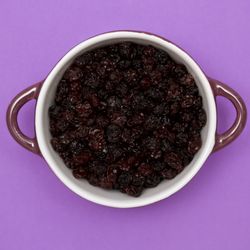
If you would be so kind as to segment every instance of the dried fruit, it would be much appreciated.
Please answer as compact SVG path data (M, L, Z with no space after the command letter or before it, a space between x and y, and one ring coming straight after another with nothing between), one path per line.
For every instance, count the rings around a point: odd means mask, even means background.
M136 197L142 194L144 188L151 188L156 186L164 179L172 179L188 165L201 147L201 129L206 125L206 114L202 106L202 99L193 77L183 65L178 64L164 51L150 46L136 44L132 42L122 42L86 52L77 58L65 72L57 87L54 104L48 110L50 125L50 131L52 136L51 145L63 160L66 166L71 169L74 177L78 179L87 179L91 185L97 186L107 189L117 189L122 192Z

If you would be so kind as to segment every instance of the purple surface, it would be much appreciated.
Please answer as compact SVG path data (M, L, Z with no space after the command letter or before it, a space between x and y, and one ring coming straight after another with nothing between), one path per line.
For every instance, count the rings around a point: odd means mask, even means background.
M70 48L86 38L102 32L119 29L132 29L149 31L164 36L186 49L200 64L207 74L228 84L240 93L250 109L250 49L249 44L250 0L229 0L213 1L201 0L151 1L145 0L69 1L12 1L2 0L0 4L0 105L0 153L1 157L0 186L0 250L53 249L67 250L76 249L144 249L175 250L180 249L205 250L210 249L245 250L250 249L250 142L249 138L250 128L248 124L242 136L235 142L218 153L211 155L204 166L193 180L184 188L172 197L156 204L142 208L121 210L99 206L82 199L68 190L53 174L42 159L20 147L9 135L5 122L5 113L11 98L27 86L44 78L53 66ZM220 129L228 127L233 120L234 112L230 104L220 99L219 104ZM34 102L25 106L20 115L21 128L28 134L32 134Z

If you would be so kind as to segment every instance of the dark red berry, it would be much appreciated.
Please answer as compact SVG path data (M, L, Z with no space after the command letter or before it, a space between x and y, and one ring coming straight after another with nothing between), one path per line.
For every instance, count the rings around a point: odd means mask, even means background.
M89 102L85 101L87 102L77 104L75 109L77 113L78 116L83 117L89 117L90 115L93 111L91 106Z
M192 155L194 155L200 148L202 144L201 139L200 137L196 137L192 139L191 139L188 144L188 152Z
M161 171L161 176L165 179L172 179L178 174L177 170L170 168L166 168Z
M121 127L123 127L125 124L127 120L127 117L124 115L120 113L116 112L115 111L112 115L111 119L111 123L115 124Z
M73 176L77 179L87 178L88 177L88 173L86 168L81 168L73 170Z
M133 178L131 174L126 172L124 172L119 176L117 181L119 185L121 188L128 187L131 182Z
M107 189L116 189L122 192L135 197L141 195L143 189L157 186L164 179L172 179L189 164L202 145L201 136L201 130L206 124L207 117L203 106L202 99L193 77L187 70L185 66L177 63L164 51L152 46L137 44L127 41L90 50L77 57L65 72L56 89L55 101L48 110L52 147L59 155L67 167L71 169L75 178L88 180L90 184Z
M182 167L182 162L180 158L176 153L172 152L170 153L165 153L164 159L165 163L166 163L171 167L177 170L181 169Z
M154 173L155 174L152 174L146 177L146 182L145 180L144 186L147 188L152 188L157 186L161 181L161 177L158 175Z
M67 69L64 75L64 79L65 79L71 82L78 80L83 76L83 73L81 69L77 67L71 67L73 68L69 68L68 71Z
M143 163L138 167L138 173L142 175L143 176L147 176L151 175L153 171L151 166L149 164Z
M107 139L108 141L112 143L117 142L118 142L121 136L121 130L119 126L113 124L108 126L106 131Z

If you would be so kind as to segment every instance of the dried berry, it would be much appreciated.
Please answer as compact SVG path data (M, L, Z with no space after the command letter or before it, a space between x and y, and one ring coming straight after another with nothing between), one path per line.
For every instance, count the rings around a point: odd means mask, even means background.
M149 164L143 163L138 167L138 173L143 176L147 176L151 175L153 171L151 166Z
M145 188L151 188L156 186L164 179L172 179L188 165L202 146L201 131L205 125L207 118L203 106L202 99L193 77L184 66L177 63L164 51L151 46L137 44L128 41L99 48L84 53L75 59L71 66L67 69L58 84L55 96L55 100L48 110L50 131L52 136L51 143L54 150L60 155L66 166L72 170L73 176L77 179L86 179L92 185L107 189L116 189L131 196L138 197Z
M108 141L112 143L117 142L119 141L121 134L121 130L119 126L115 125L111 124L113 125L109 125L106 130L107 140Z
M87 102L83 102L85 103L80 103L76 105L75 109L78 116L83 117L89 117L90 115L93 111L91 105Z
M154 173L148 176L147 177L145 182L144 185L147 188L151 188L157 186L161 181L161 177L158 175Z
M201 140L201 138L197 137L198 138L194 138L189 141L188 146L188 152L191 154L189 155L194 155L200 148L202 143Z
M77 179L87 178L88 174L87 169L85 168L81 168L73 170L73 176Z
M67 70L66 71L64 74L64 79L65 79L71 82L78 80L83 76L83 73L81 69L76 67L72 67Z
M161 170L161 176L166 179L172 179L178 174L177 170L170 168L165 168L165 170L164 168L162 172Z
M131 182L133 178L131 174L126 172L123 173L119 176L117 181L120 187L123 188L129 186L129 185Z
M182 168L182 162L180 158L176 153L172 152L170 153L166 153L164 157L164 159L165 163L166 163L171 167L174 169L178 170Z
M121 127L123 127L125 124L127 120L127 117L124 115L118 112L114 112L116 113L113 113L111 119L111 123L115 124Z

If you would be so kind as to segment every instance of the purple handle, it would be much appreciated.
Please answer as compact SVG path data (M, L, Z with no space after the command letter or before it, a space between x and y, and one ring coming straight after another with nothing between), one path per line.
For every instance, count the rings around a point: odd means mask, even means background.
M23 134L20 129L18 123L17 119L19 110L23 107L24 104L33 99L37 99L42 85L42 81L38 83L33 85L24 90L14 97L9 106L7 112L6 121L7 119L7 125L10 132L13 138L22 146L32 152L38 154L40 154L40 152L38 144L36 138L30 138Z
M225 132L221 134L216 133L214 151L216 151L226 146L233 141L240 135L244 128L246 124L247 116L247 111L246 106L243 100L238 93L231 88L224 84L216 80L209 78L209 81L213 90L215 98L217 96L221 96L227 98L233 105L236 111L236 117L234 122L232 126Z

